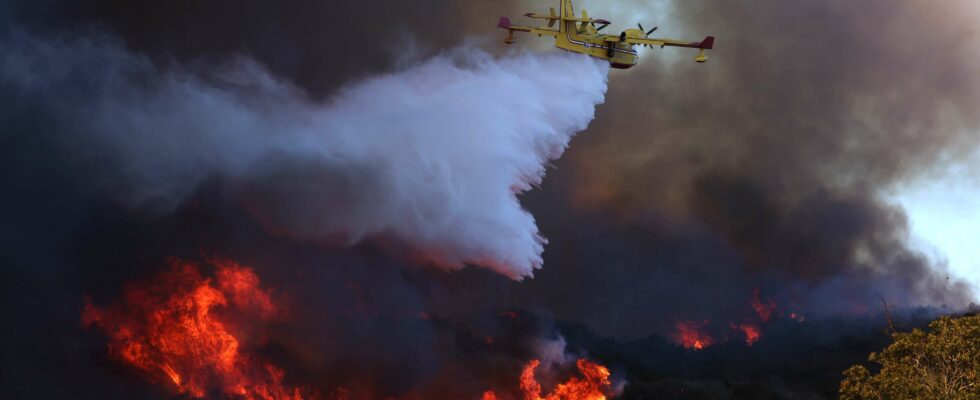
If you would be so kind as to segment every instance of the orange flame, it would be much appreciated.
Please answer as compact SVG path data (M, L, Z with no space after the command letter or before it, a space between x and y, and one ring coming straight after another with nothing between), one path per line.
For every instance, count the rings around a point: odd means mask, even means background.
M499 399L493 391L487 391L485 392L484 392L481 398L481 400L499 400Z
M558 384L550 394L542 397L542 386L535 377L536 368L542 363L536 359L529 362L522 371L520 379L520 387L523 400L604 400L608 397L604 394L611 391L610 372L606 367L594 362L584 359L578 359L576 365L582 377L571 377L566 382ZM482 394L481 400L502 400L494 391L487 391Z
M688 349L701 350L713 344L715 340L709 335L701 331L709 322L706 320L701 322L695 321L677 322L676 327L677 331L675 335L675 339L677 343Z
M741 324L730 324L732 329L740 331L744 334L747 345L751 346L759 340L761 336L761 331L759 327L755 325L747 323Z
M753 291L753 296L751 300L751 305L759 317L763 322L768 322L771 317L777 312L777 306L773 300L768 298L763 301L761 297L761 288L756 287Z
M171 260L169 270L151 281L127 287L121 303L103 309L87 303L82 315L83 326L98 326L109 338L108 348L111 356L138 369L153 382L164 382L179 394L194 398L202 398L219 392L224 396L249 400L284 399L302 399L308 390L283 385L285 375L282 369L241 351L241 342L215 312L220 310L251 321L269 321L279 312L269 293L259 287L259 279L253 270L230 261L212 261L217 270L214 280L204 277L193 263ZM313 393L304 397L318 397Z

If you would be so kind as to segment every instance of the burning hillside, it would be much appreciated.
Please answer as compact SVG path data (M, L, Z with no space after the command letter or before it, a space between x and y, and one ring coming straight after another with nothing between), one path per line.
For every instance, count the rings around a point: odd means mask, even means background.
M517 400L605 400L608 394L612 393L612 384L609 379L610 373L607 368L586 359L580 359L576 361L579 376L574 376L563 382L556 384L552 390L543 395L543 388L536 375L537 370L541 364L541 360L531 360L524 368L520 377L520 387L521 395ZM487 391L482 395L482 400L503 400L507 398L498 395L493 391Z
M740 320L734 320L727 323L727 327L730 331L725 330L725 324L712 324L711 320L689 321L683 321L677 322L671 335L675 343L686 349L695 350L701 350L718 343L726 342L734 337L743 341L749 346L756 344L763 336L764 329L773 322L784 319L800 323L806 320L799 311L785 312L779 307L774 299L762 296L761 288L757 287L752 290L752 294L748 302L755 314Z
M260 355L263 326L282 321L285 311L273 291L261 287L260 279L252 269L229 260L210 260L206 268L179 259L171 259L166 270L151 279L127 285L120 300L104 307L87 303L82 315L83 327L97 327L107 338L109 355L115 360L135 370L149 382L163 386L172 392L187 398L201 399L215 397L255 400L291 399L295 400L328 398L313 388L287 384L285 370ZM540 360L531 360L524 366L514 387L503 389L502 393L521 393L515 400L604 400L613 393L609 368L584 358L575 362L576 369L566 380L544 385L538 381ZM338 386L329 398L343 400L370 396ZM508 399L507 395L486 390L482 399ZM555 381L561 369L549 368L547 382ZM517 313L507 311L502 317L517 320ZM411 399L419 396L410 394L401 398ZM214 270L210 275L201 269ZM493 345L493 340L486 340L488 346Z
M104 307L87 304L82 316L84 327L98 327L108 338L108 349L112 357L137 370L150 381L170 388L174 392L194 399L214 395L252 400L307 399L318 398L316 394L306 389L286 385L284 371L246 348L247 342L240 336L255 326L271 322L282 312L269 291L261 288L259 279L251 269L226 260L214 261L214 278L206 277L195 264L172 259L169 270L148 281L127 286L120 302Z

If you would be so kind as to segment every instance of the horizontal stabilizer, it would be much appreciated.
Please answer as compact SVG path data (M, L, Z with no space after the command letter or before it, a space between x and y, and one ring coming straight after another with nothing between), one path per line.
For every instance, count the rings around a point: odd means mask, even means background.
M533 13L525 13L525 17L537 19L543 19L548 21L548 27L554 27L555 23L562 18L556 13L556 10L552 7L549 15L545 15Z

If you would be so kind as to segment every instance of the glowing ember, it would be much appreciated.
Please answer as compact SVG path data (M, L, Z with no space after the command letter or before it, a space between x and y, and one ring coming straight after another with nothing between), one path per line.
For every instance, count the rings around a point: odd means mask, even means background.
M520 386L523 400L604 400L608 397L604 394L611 391L610 372L606 367L585 359L579 359L576 364L578 370L582 377L570 377L566 382L558 384L550 394L542 397L542 387L535 377L536 368L541 364L539 360L531 360L522 371ZM482 400L498 400L503 399L491 391L483 392Z
M777 309L777 307L774 301L768 298L763 301L761 297L761 289L756 287L753 291L753 295L751 302L752 307L763 322L768 322L771 317L773 316Z
M688 349L701 350L715 343L714 339L706 333L701 330L708 324L707 320L699 322L697 321L677 322L676 327L675 340L682 346Z
M761 336L761 331L759 327L748 323L741 324L730 324L732 329L740 331L744 334L746 343L751 346L758 341Z
M204 277L194 264L171 259L171 269L147 283L126 287L122 302L103 308L87 304L82 314L83 326L98 326L109 338L108 348L111 356L137 369L154 382L163 382L179 394L194 398L202 398L219 393L223 396L244 399L300 399L311 396L304 390L283 385L284 373L282 369L241 351L239 338L233 335L221 316L234 317L236 321L268 321L277 315L278 310L269 293L259 287L259 277L250 269L229 261L212 261L217 271L214 279Z

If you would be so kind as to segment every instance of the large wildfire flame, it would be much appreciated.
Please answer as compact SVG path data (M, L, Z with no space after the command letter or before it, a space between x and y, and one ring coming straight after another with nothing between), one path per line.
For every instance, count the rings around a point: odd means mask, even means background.
M186 397L199 398L215 395L251 400L298 399L317 397L313 391L285 385L283 369L242 351L240 339L233 334L227 319L230 314L238 321L268 322L280 313L269 292L260 288L258 276L250 269L229 261L211 261L216 269L215 279L204 277L195 264L171 259L170 269L151 281L127 287L121 302L108 307L97 307L87 303L82 316L83 326L98 326L109 338L108 348L112 357L136 368L154 382L162 382Z
M582 377L572 377L563 383L559 383L550 394L542 396L542 386L535 377L536 370L542 363L538 360L531 360L523 369L520 380L520 387L522 394L521 400L606 400L606 393L611 392L610 371L606 367L586 359L579 359L576 364L578 370ZM482 395L482 400L503 400L494 391L487 391Z

